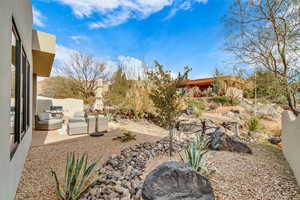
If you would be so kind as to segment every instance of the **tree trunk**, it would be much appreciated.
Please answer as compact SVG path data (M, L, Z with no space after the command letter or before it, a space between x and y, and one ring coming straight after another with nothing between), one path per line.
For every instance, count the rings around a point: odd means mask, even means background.
M172 157L173 155L173 128L170 128L169 131L169 156Z
M293 113L297 116L299 115L299 111L297 111L296 107L296 103L295 105L291 96L293 95L289 92L288 91L287 97L288 103L290 108Z

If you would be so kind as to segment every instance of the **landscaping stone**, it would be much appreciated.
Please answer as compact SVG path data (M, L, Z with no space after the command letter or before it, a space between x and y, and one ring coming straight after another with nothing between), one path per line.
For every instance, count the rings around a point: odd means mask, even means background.
M100 178L96 182L83 197L84 198L90 200L96 199L100 197L105 200L118 199L118 200L133 199L137 199L141 198L143 181L142 177L148 161L153 159L159 155L165 154L169 152L169 140L168 137L156 142L147 142L123 149L119 155L113 155L110 157L99 171ZM241 142L235 137L227 135L224 127L218 126L211 121L206 119L202 120L188 118L187 120L179 121L177 129L177 133L180 133L180 137L176 134L173 144L174 152L178 152L188 145L189 142L194 141L196 137L202 133L210 142L209 148L213 150L251 153L251 149L246 144ZM96 195L94 191L98 191ZM203 133L203 126L205 130Z
M250 148L249 148L247 144L240 141L234 137L228 135L219 128L217 128L211 135L210 133L210 138L209 149L213 150L226 151L243 153L247 153L252 154L252 152Z
M276 144L275 145L280 143L281 142L281 138L279 137L271 137L271 139L270 137L268 141L272 144Z
M144 183L142 191L142 196L144 200L214 200L213 190L207 178L203 176L198 173L187 164L174 161L170 161L164 163L160 165L147 176Z
M239 131L238 127L241 125L237 122L230 123L233 127L234 130L230 131L231 130L226 130L223 126L219 126L215 124L210 120L203 120L201 121L197 119L191 119L189 120L181 121L177 129L179 132L176 139L183 141L193 141L199 134L200 136L203 132L205 137L209 140L209 147L211 150L226 151L236 152L243 153L250 153L251 155L251 150L246 143L240 141L239 136ZM204 127L205 131L203 131L203 125Z
M168 153L169 149L169 140L165 138L161 140L156 142L147 142L123 149L119 155L112 155L98 172L99 172L100 177L95 183L82 198L90 200L101 198L101 199L108 200L114 199L118 200L141 199L143 181L142 176L145 169L146 165L149 160L154 158L159 155ZM183 149L188 143L183 141L180 142L175 140L173 144L174 153Z
M255 105L251 102L247 101L244 99L242 103L239 105L241 106L247 111L253 114L256 113L257 116L265 118L272 120L277 120L281 118L281 114L283 110L280 106L271 104L263 104L259 103L256 105Z

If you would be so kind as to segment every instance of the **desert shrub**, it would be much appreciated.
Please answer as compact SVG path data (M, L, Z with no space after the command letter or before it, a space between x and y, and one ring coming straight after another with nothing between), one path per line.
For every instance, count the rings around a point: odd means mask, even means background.
M197 136L197 137L196 141L190 144L186 149L179 153L179 154L181 158L182 162L187 163L194 169L199 172L203 175L205 175L208 173L207 162L204 156L207 153L208 141L204 136Z
M149 81L141 80L128 80L122 70L123 69L119 69L116 73L113 79L113 83L110 88L105 98L105 105L113 105L118 107L119 112L118 110L116 114L134 115L132 116L137 119L143 117L147 111L153 110L153 105L152 101L149 96L151 89L151 85Z
M214 90L213 92L213 88L209 88L211 87L207 88L206 90L202 91L201 95L202 93L202 96L207 97L211 97L215 95Z
M151 85L149 81L138 80L132 82L132 86L131 87L128 91L125 98L124 97L123 101L126 107L132 110L135 117L136 118L143 118L146 112L154 109L152 100L150 99Z
M193 111L193 115L198 118L201 117L202 113L202 110L194 109Z
M248 127L249 131L256 131L262 128L262 126L261 122L258 118L254 117L252 117L248 122Z
M134 135L130 132L124 132L122 136L118 136L114 138L113 139L113 140L117 140L123 143L130 142L128 141L136 140L136 135Z
M199 87L195 86L196 87L188 88L185 95L185 96L190 98L199 97L201 96L201 89L200 91Z
M55 171L51 170L52 175L54 176L56 187L56 191L59 198L59 199L64 200L78 200L87 189L94 181L91 177L91 175L93 172L98 162L94 162L89 165L88 164L88 157L85 153L80 159L76 157L74 152L67 154L67 159L65 171L64 183L61 184L58 179L57 175Z
M112 80L112 84L111 84L107 93L105 97L105 99L104 103L107 105L123 106L124 100L126 98L127 92L128 92L132 85L132 81L128 80L127 80L126 76L121 68L119 68L114 74Z
M209 109L214 110L218 108L220 106L216 103L212 103L210 104L209 105Z
M193 107L193 115L197 116L195 117L200 117L202 115L202 111L206 109L206 107L203 103L199 101L194 99L191 99L189 100L185 103L189 106Z
M226 106L235 106L241 103L240 102L240 101L234 98L230 98L226 96L217 96L216 98L215 96L213 100L217 103L219 103Z
M205 110L206 108L206 106L201 102L197 100L193 99L190 100L189 99L186 103L188 104L186 105L192 106L198 109L199 110Z

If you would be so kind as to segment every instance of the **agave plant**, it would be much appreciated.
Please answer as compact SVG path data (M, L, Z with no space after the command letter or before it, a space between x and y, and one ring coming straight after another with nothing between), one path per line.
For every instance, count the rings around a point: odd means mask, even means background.
M203 137L205 136L198 136L195 142L191 143L186 149L179 153L180 156L182 161L189 164L192 168L204 175L207 174L208 170L207 167L207 163L205 157L204 157L207 152L208 140Z
M64 200L76 200L80 198L81 196L94 181L91 176L91 175L95 168L97 164L97 161L92 163L93 164L88 165L88 158L87 154L83 154L81 158L80 159L76 158L75 154L73 151L72 153L68 153L65 171L64 182L63 184L60 184L56 172L51 169L51 172L55 180L56 187L56 191L59 198L59 199Z

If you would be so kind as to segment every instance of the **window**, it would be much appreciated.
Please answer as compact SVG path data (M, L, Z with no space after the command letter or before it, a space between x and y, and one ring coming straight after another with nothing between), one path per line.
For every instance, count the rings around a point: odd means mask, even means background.
M16 128L17 130L16 124L17 126L16 119L16 107L17 97L16 99L17 93L16 87L17 77L17 70L19 63L17 63L18 61L17 57L19 46L20 41L16 33L14 28L13 27L12 33L11 52L11 84L10 113L10 129L9 133L11 146L10 144L10 152L13 154L16 148L18 141L16 135Z
M10 111L10 129L9 133L11 146L10 144L11 159L14 154L17 148L23 137L27 131L30 125L30 66L19 36L16 27L13 22L12 32L12 36L11 49L12 49L11 56L11 88Z

